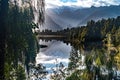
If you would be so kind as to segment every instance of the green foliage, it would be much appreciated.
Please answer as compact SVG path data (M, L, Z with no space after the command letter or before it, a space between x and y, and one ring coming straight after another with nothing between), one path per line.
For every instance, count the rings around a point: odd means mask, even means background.
M117 32L119 30L120 26L120 16L116 17L118 18L112 18L104 19L96 21L96 22L92 20L90 22L89 20L86 26L83 26L69 29L68 28L60 31L55 32L58 33L62 35L66 35L66 36L68 39L69 40L73 42L82 43L90 42L91 41L96 41L94 42L99 41L101 41L105 38L108 33L111 33L113 37L115 34L116 36L116 38L119 36ZM117 38L116 40L117 42Z
M5 79L8 80L14 80L13 77L15 73L15 72L11 64L5 63L5 69L4 70L5 74L4 72L5 76Z
M36 54L37 53L39 49L38 44L36 37L36 36L33 31L33 29L38 28L38 27L39 26L34 23L33 22L34 17L32 7L30 6L23 9L17 6L17 5L16 1L14 4L10 4L9 7L8 11L8 15L6 19L6 37L5 42L6 40L5 47L6 52L5 55L5 66L4 64L5 72L4 70L5 74L5 80L26 80L25 73L26 75L24 67L25 68L26 66L26 70L28 74L29 72L29 63L33 63L35 62L35 58ZM21 63L20 65L18 64ZM42 14L41 15L42 17Z
M0 80L4 80L4 75L5 77L4 72L4 63L5 49L5 43L6 39L5 41L6 35L6 24L7 22L6 21L8 13L8 0L0 0Z
M48 73L48 70L47 72L46 67L41 64L33 65L35 64L30 64L30 70L29 77L30 75L29 80L31 80L32 77L35 77L35 79L41 79L39 80L44 79L45 79ZM34 70L34 71L33 72L33 70Z
M115 38L114 42L115 46L119 46L120 42L120 28L114 32L116 33L114 34L113 34Z
M78 70L77 70L70 75L72 76L67 77L66 80L81 80L80 75Z
M16 71L16 72L17 79L15 80L26 80L25 71L23 67L19 65Z
M107 56L106 49L103 48L103 49L100 48L99 50L98 48L94 46L94 47L95 48L91 49L85 53L80 51L84 49L80 49L79 47L80 52L79 50L79 53L77 49L73 49L75 50L70 53L71 54L73 55L70 55L70 60L68 68L72 73L72 74L67 77L66 80L75 80L73 79L77 80L75 79L82 80L92 80L96 79L96 75L99 77L97 78L101 80L103 76L102 74L101 76L101 69L103 66L107 68L106 69L110 70L106 67L108 66L108 67L114 64L111 63L112 59L109 61L107 60L109 56L110 59L110 57L108 54ZM84 59L80 57L78 56L80 55L84 55ZM85 68L81 68L82 65L84 67L85 65ZM87 47L88 47L88 44L87 46L85 49L87 48L88 49ZM92 46L91 43L90 46ZM77 51L76 52L76 53L73 52ZM78 54L77 55L77 56L74 55ZM73 67L72 69L70 68ZM80 60L82 59L82 61Z
M72 46L73 46L72 51L70 53L70 57L69 59L70 61L68 65L68 70L72 72L69 73L74 72L65 79L68 80L95 80L97 75L99 80L103 80L104 77L106 76L107 76L106 79L110 77L110 74L106 75L108 73L103 71L105 70L103 70L102 71L102 66L106 70L111 71L114 64L114 60L112 55L108 53L109 52L113 52L111 51L109 49L107 53L106 47L105 49L102 44L103 42L112 43L115 47L119 46L120 42L120 18L119 16L116 18L112 18L104 19L97 21L96 22L92 20L88 22L86 26L83 26L69 29L69 28L60 31L54 32L54 34L58 34L66 36L69 41L70 41ZM84 61L82 65L81 56L83 54L80 53L83 53L84 56L85 54L85 59ZM82 66L81 65L85 66L86 68L82 70L78 68ZM84 54L84 49L86 49L89 52ZM81 49L80 45L81 45L84 44L85 46L85 48L83 47ZM110 40L106 39L110 37L107 36L110 35L111 39ZM105 73L105 75L101 75ZM114 53L113 53L114 55L116 54ZM82 50L83 52L81 52ZM46 32L47 34L47 31ZM95 45L92 45L93 44ZM102 47L104 48L101 48Z
M69 61L68 68L69 70L73 70L77 67L77 63L79 60L79 55L76 49L73 48L71 52L70 53L70 59L69 57L70 63Z

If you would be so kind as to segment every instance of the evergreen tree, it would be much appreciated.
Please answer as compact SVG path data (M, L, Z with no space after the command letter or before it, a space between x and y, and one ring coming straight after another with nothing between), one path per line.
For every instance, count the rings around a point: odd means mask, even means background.
M5 45L5 43L6 39L5 41L6 35L6 24L7 22L6 21L8 13L8 0L0 0L0 79L3 80L4 80L4 61L5 51L6 53L5 48L6 43Z

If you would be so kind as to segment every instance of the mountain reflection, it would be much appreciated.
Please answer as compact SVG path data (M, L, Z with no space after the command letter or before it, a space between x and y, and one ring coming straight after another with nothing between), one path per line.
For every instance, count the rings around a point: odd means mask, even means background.
M37 54L36 60L36 64L41 64L45 66L46 70L49 73L46 75L46 79L55 80L119 80L120 78L120 47L103 46L105 45L101 42L93 42L84 44L72 43L64 41L62 42L63 41L49 40L40 40L40 44L46 45L49 47L44 48L40 48L40 50L39 54Z

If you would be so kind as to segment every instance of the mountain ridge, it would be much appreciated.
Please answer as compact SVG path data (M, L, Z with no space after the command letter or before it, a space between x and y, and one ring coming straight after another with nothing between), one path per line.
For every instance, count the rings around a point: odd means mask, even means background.
M120 16L120 5L118 6L108 6L96 7L92 6L91 8L81 8L75 7L77 8L73 7L75 8L70 7L62 6L64 7L50 8L46 9L46 16L48 15L50 17L46 17L46 21L47 22L49 22L49 23L44 23L47 24L46 28L51 29L54 31L55 30L63 29L68 27L72 28L70 27L75 27L79 26L86 25L88 21L92 20L96 20L95 21L102 19L103 18L107 19L105 18L113 18L119 16ZM49 20L52 19L52 23L51 23L47 20ZM49 27L49 25L55 25L56 23L56 26L53 26Z

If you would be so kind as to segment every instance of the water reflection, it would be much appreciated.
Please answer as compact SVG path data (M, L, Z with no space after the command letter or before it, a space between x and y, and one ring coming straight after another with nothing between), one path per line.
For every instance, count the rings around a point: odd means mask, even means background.
M99 45L100 46L92 44L85 45L83 46L79 45L79 47L77 44L73 46L72 51L70 55L70 61L68 69L73 71L71 73L71 74L68 78L67 76L67 80L75 80L73 79L78 80L119 80L120 78L120 71L119 67L120 63L118 63L120 60L120 56L119 56L120 54L117 48L110 46L106 46L106 47L101 45L101 47L99 42Z
M102 42L87 43L83 45L84 44L73 43L69 43L67 41L65 41L63 42L54 40L48 41L44 41L40 40L40 44L44 45L48 45L47 46L46 48L41 48L39 54L37 54L36 61L36 65L39 64L41 64L47 68L44 69L48 72L47 77L47 79L45 80L120 80L120 46L116 47L112 46L104 46L102 43ZM67 42L69 44L67 46L66 42Z
M55 74L60 73L59 69L63 69L62 70L66 68L68 65L68 63L69 59L68 59L70 55L71 48L70 44L66 45L66 44L60 41L53 40L49 41L43 40L45 41L40 40L39 44L46 45L48 46L45 48L40 48L40 50L38 54L37 53L36 61L36 65L40 63L44 65L45 67L46 65L46 69L48 72L49 73L47 77L49 77L50 79L50 75L54 74L55 72ZM58 67L62 65L63 63L64 68ZM54 77L51 76L52 79Z

